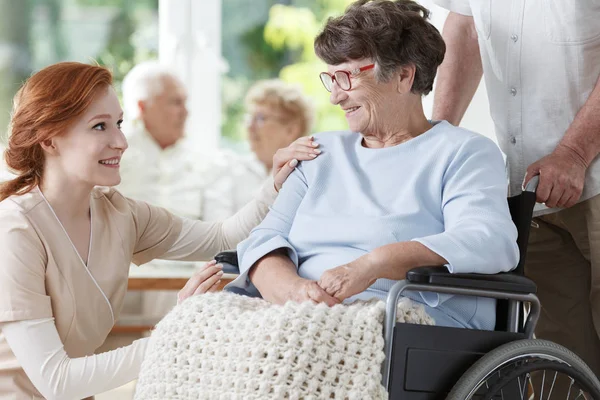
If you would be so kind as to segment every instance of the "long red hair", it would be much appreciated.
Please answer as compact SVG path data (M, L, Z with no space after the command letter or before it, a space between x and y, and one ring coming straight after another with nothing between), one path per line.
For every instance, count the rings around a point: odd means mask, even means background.
M13 194L25 194L41 183L44 170L44 153L40 144L44 141L64 133L88 108L100 90L112 85L112 74L107 68L74 62L61 62L45 68L30 77L14 96L13 109L9 130L9 143L4 155L7 166L17 177L0 185L0 202Z

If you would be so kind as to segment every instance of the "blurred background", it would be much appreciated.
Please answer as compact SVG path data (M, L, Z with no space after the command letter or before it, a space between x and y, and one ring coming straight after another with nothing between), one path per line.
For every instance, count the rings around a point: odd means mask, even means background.
M243 98L249 87L255 80L278 77L285 81L300 84L317 109L315 132L345 128L345 119L340 109L329 104L328 94L322 87L317 75L325 66L314 55L312 41L328 16L340 14L351 1L343 0L0 0L0 141L5 143L12 98L21 83L33 72L55 62L66 60L98 63L110 67L115 75L117 92L124 75L138 62L157 58L170 64L177 72L189 91L188 107L190 111L187 130L189 136L206 150L222 146L243 153L249 151L245 138ZM461 125L493 138L492 126L483 82ZM428 1L422 0L432 11L432 21L441 31L447 13ZM425 99L426 112L430 115L433 95Z
M189 112L185 132L193 147L221 158L227 153L234 163L215 168L215 162L207 163L201 174L189 172L192 176L201 175L204 181L224 180L223 171L233 175L236 162L251 154L244 117L247 112L244 100L249 88L259 80L274 78L299 85L316 111L314 132L347 129L343 111L329 103L329 94L323 87L317 75L327 67L314 55L313 40L327 18L341 14L352 1L348 0L0 0L0 134L0 151L6 142L13 96L26 78L43 67L61 61L75 61L105 65L113 71L117 93L121 96L121 84L125 75L139 62L158 59L172 69L182 81L188 93L187 106ZM485 88L482 82L461 125L494 139ZM135 381L125 386L97 396L98 400L132 399ZM103 351L127 344L141 335L138 331L133 335L114 334L110 336ZM432 12L432 23L441 31L448 12L426 0L421 0ZM430 117L433 99L432 93L424 99L425 112ZM213 196L222 202L234 184ZM249 182L245 171L238 181ZM168 190L179 191L176 182ZM148 272L152 275L152 267L139 269ZM0 159L0 180L2 176L2 163ZM161 277L173 272L161 272Z

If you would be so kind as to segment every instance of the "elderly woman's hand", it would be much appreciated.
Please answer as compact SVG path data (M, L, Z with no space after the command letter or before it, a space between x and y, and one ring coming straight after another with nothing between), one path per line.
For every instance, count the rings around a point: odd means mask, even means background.
M340 301L326 293L318 284L317 282L297 276L291 279L289 277L281 279L276 283L268 284L268 290L259 290L265 300L269 301L276 304L284 304L289 301L300 303L308 301L315 303L324 303L330 306L341 303Z
M319 285L316 281L299 278L298 282L293 286L293 290L289 294L288 300L294 301L300 303L307 301L311 301L315 303L324 303L330 306L341 303L340 301L326 293Z
M222 265L213 260L203 265L188 281L184 287L178 294L178 299L177 304L179 304L189 297L199 294L216 291L221 278L223 274Z
M373 273L373 269L369 267L364 256L354 261L344 265L339 266L324 272L317 284L329 295L341 301L364 291L374 283L377 278Z
M312 136L310 137L301 137L288 146L284 148L277 150L273 158L273 173L275 189L279 191L287 178L293 171L298 163L298 161L303 161L315 159L321 151L317 149L318 145Z

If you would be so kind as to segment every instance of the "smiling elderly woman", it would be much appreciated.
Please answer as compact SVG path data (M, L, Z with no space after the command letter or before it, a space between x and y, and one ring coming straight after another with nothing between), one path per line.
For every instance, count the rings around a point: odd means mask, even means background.
M475 133L453 126L445 121L427 121L420 98L431 91L436 69L443 60L445 45L439 33L427 20L429 11L413 1L360 1L351 5L341 17L330 19L315 41L316 54L327 63L327 71L320 76L333 104L345 110L350 130L315 135L323 154L314 162L301 164L287 181L267 217L238 248L241 274L234 285L250 290L256 288L265 299L277 303L309 300L331 304L347 300L384 297L394 281L403 279L410 268L429 265L445 265L451 273L470 272L492 274L513 269L518 261L517 232L511 220L506 200L507 184L501 153L492 141ZM407 293L408 297L423 304L439 325L493 330L495 321L495 299L418 293Z

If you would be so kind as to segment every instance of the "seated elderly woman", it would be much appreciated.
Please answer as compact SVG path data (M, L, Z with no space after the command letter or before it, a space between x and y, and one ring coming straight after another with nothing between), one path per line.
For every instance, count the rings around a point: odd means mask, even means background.
M260 163L265 167L265 172L269 173L272 168L273 156L278 149L286 147L300 137L308 135L312 128L314 117L314 111L308 99L298 86L276 79L257 81L250 89L245 98L247 112L246 117L246 123L249 141L251 149Z
M431 91L436 70L443 60L445 45L439 33L427 20L429 11L413 1L361 1L350 5L344 15L329 20L314 42L317 55L326 62L328 71L319 75L333 103L345 111L350 130L315 135L323 154L311 163L301 163L287 181L267 217L238 248L241 275L231 285L250 290L257 289L264 299L277 303L310 300L330 304L357 299L384 298L395 281L404 279L408 270L418 266L445 265L451 273L495 273L511 270L518 263L517 232L511 220L506 200L507 184L502 154L490 139L442 121L427 121L420 98ZM438 325L493 330L495 322L495 299L415 292L406 296L422 304Z

